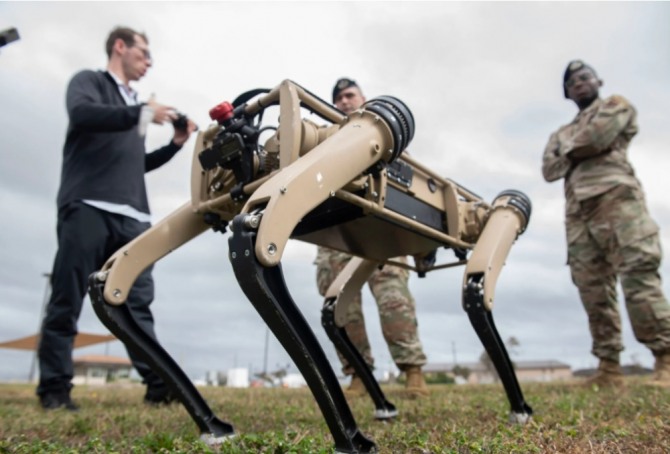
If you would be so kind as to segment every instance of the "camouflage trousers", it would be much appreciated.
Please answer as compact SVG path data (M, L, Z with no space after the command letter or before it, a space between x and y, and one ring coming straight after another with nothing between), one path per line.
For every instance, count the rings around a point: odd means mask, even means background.
M619 354L623 349L621 334L621 319L618 306L616 286L618 278L624 293L625 304L636 339L645 345L655 354L670 352L670 307L662 291L659 271L662 255L658 227L647 212L643 193L640 188L621 185L603 194L567 207L566 226L568 249L568 261L573 281L578 288L582 302L587 314L593 342L591 351L597 358L619 361Z
M409 272L403 268L385 265L381 270L376 270L368 280L369 287L377 303L383 334L393 360L400 370L404 370L409 366L423 366L427 361L419 338L415 302L408 288ZM350 339L372 370L374 363L366 330L362 306L362 298L360 290L350 305L346 315L345 331ZM350 255L319 246L315 263L317 267L317 282L319 293L323 296L333 281L351 259ZM343 366L344 375L353 375L354 370L338 350L338 355ZM406 257L395 259L406 263Z

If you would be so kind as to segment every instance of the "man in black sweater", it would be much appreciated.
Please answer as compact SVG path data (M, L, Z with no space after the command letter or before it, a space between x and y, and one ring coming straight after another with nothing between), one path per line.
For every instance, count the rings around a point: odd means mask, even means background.
M185 128L175 129L173 138L169 144L151 153L145 152L144 135L149 123L162 124L177 119L175 110L152 99L145 103L137 102L137 94L128 84L143 77L152 64L147 36L125 27L118 27L111 32L106 43L108 62L106 71L82 70L71 79L67 90L66 101L69 123L64 147L60 189L57 198L58 215L57 224L58 248L51 277L52 291L43 322L38 350L40 375L37 393L43 408L77 410L70 397L73 373L72 351L89 275L100 267L113 252L149 228L150 218L144 174L165 164L179 151L196 127L189 119ZM147 333L155 338L153 318L149 306L155 296L150 267L140 275L130 292L127 303L137 321ZM145 402L155 404L168 403L172 398L165 384L151 369L129 350L130 358L146 384Z

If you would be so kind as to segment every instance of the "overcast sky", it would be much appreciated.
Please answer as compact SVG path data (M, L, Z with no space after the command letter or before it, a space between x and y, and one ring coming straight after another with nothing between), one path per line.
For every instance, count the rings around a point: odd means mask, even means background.
M47 279L56 250L55 205L67 119L64 104L65 87L75 71L105 68L104 40L115 25L127 25L147 33L155 64L137 87L143 100L155 92L157 100L183 110L203 128L209 124L208 109L253 87L272 87L289 78L327 100L337 77L356 78L367 96L392 95L402 99L414 113L417 127L411 150L417 159L491 201L501 190L512 188L525 192L534 202L530 226L513 248L497 285L494 318L502 338L515 337L520 341L513 360L560 360L576 369L594 366L586 317L568 273L564 236L562 183L545 184L540 171L541 155L550 133L573 118L577 108L562 97L562 73L569 60L580 57L592 65L605 82L601 95L622 94L638 108L640 131L630 147L630 158L646 190L650 211L660 227L666 257L670 243L670 201L666 198L670 165L670 3L496 3L382 2L360 3L321 2L113 3L0 3L0 30L16 26L22 38L0 49L0 213L0 342L36 332ZM207 232L156 264L154 275L158 291L153 306L159 338L192 378L201 378L208 371L250 366L255 373L262 368L266 327L238 286L227 257L227 237ZM409 285L417 301L419 331L429 362L476 361L483 350L459 302L463 267L431 273L424 280L412 275ZM315 246L291 241L282 261L289 288L339 374L339 363L320 325L321 302L314 280ZM154 221L160 220L188 199L193 138L171 162L146 177ZM363 305L378 370L394 367L382 338L375 303L365 288ZM32 357L27 351L0 350L0 379L26 378ZM621 359L653 366L653 356L634 339L625 315L625 350ZM79 325L81 331L106 333L87 300ZM172 127L151 126L146 148L153 149L169 141ZM268 364L271 369L291 362L279 343L271 338ZM126 354L119 341L79 350L75 354ZM668 261L662 267L665 295L670 294ZM439 257L451 260L450 252L442 250Z

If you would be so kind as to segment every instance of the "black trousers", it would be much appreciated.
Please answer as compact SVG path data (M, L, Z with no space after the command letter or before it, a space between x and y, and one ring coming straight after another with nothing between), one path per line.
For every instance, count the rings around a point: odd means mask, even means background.
M87 291L89 275L101 268L104 263L114 252L150 227L150 223L144 223L125 216L106 212L80 202L74 202L59 210L57 225L58 247L51 278L52 292L43 321L38 351L40 374L37 394L42 395L49 392L69 391L72 387L73 367L72 355L74 339L77 333L77 323ZM154 298L154 285L150 267L139 276L131 290L126 303L140 326L155 339L154 320L149 307ZM164 386L163 380L132 352L127 350L133 365L149 387Z

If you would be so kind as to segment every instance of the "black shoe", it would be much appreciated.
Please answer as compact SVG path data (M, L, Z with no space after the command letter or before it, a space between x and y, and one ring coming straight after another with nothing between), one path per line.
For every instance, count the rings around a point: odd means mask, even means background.
M146 393L144 397L144 403L153 406L168 405L172 403L177 401L176 397L167 386L163 385L164 386L157 386L147 387Z
M71 400L69 391L62 391L58 392L48 392L40 396L40 403L43 409L48 410L54 410L63 408L63 409L74 412L79 411L79 407Z

